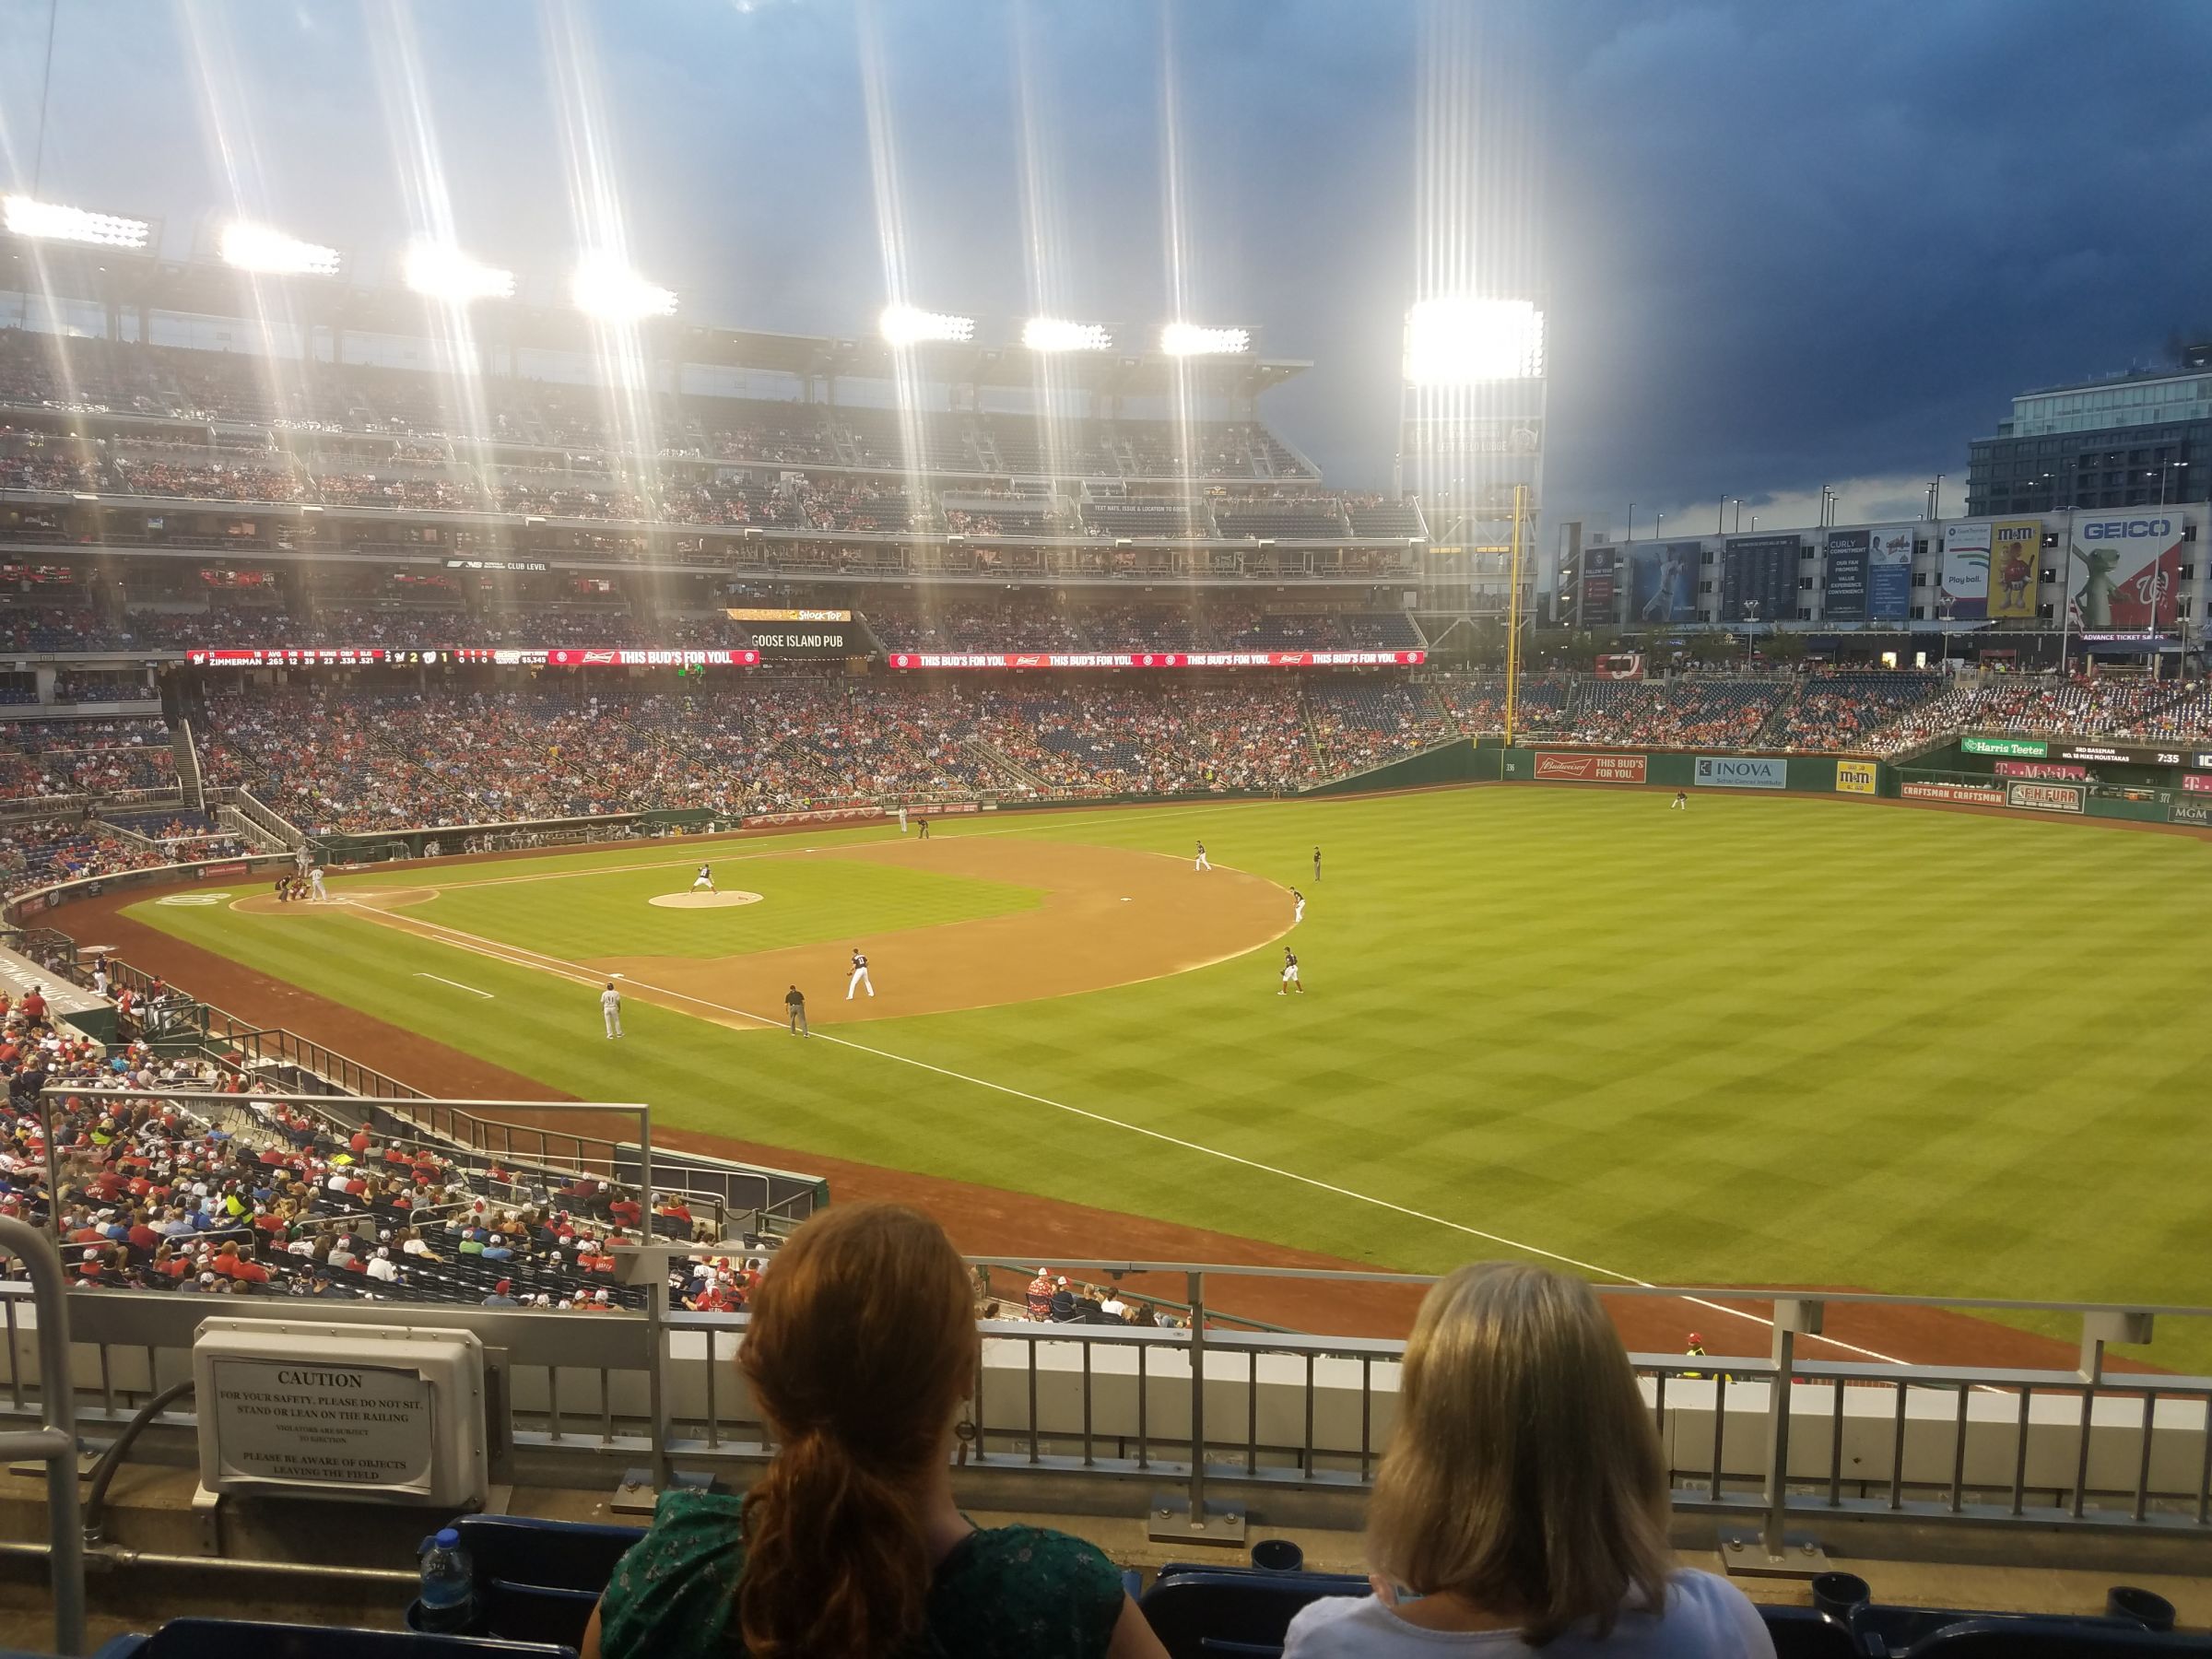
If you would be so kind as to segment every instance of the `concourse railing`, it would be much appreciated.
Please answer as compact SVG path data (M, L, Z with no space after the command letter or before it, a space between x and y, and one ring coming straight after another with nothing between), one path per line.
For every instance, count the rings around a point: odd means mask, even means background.
M1828 1294L1784 1288L1602 1286L1618 1309L1677 1300L1716 1337L1712 1355L1630 1355L1669 1464L1677 1512L1742 1529L1744 1551L1780 1559L1793 1538L1877 1522L2212 1541L2212 1376L2117 1367L2108 1350L2144 1343L2200 1355L2212 1342L2212 1308ZM1302 1279L1413 1300L1433 1280L1420 1276L1082 1259L1025 1264L1094 1280L1141 1279L1147 1303L1164 1306L1171 1284L1188 1322L1174 1327L978 1320L979 1365L959 1454L962 1478L987 1483L994 1501L1124 1512L1142 1508L1167 1536L1286 1500L1352 1524L1395 1423L1404 1343L1389 1338L1231 1327L1212 1308L1248 1298L1263 1278L1279 1294ZM683 1310L671 1297L667 1263L689 1256L759 1256L768 1245L711 1244L656 1243L628 1253L622 1278L646 1289L643 1313L582 1315L406 1301L316 1301L317 1321L475 1330L502 1368L492 1443L511 1446L528 1480L582 1486L642 1468L656 1488L682 1470L743 1477L773 1453L773 1441L734 1365L746 1315ZM193 1335L205 1316L297 1318L300 1303L284 1297L102 1292L73 1297L72 1385L85 1422L119 1424L150 1394L189 1372ZM2023 1330L2070 1327L2076 1341L2039 1366L1891 1362L1822 1336L1828 1316L1850 1309L1856 1326L1882 1310L1939 1310L1986 1320L1992 1356L2019 1352ZM0 1286L10 1366L0 1417L35 1412L46 1375L22 1338L39 1324L19 1287ZM1948 1347L1971 1346L1977 1327L1961 1320ZM174 1431L192 1426L182 1410L161 1420Z

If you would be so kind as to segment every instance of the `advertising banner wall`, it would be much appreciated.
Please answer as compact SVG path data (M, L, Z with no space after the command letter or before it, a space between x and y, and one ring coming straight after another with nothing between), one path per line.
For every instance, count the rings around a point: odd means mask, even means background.
M1630 556L1630 624L1666 624L1696 621L1702 545L1694 541L1638 546Z
M1836 762L1835 788L1838 792L1869 795L1877 794L1877 767L1874 762L1841 761Z
M2075 626L2086 629L2109 629L2150 631L2173 628L2178 615L2183 520L2178 512L2147 511L2137 515L2080 516L2074 525L2067 584Z
M1756 620L1763 622L1795 619L1801 545L1796 535L1741 538L1730 539L1724 553L1721 586L1721 620L1737 623L1753 618L1749 606L1756 606Z
M2037 574L2041 552L2042 528L2039 520L1995 521L1991 526L1987 615L1994 618L2032 618L2037 613Z
M1910 615L1912 570L1915 533L1910 525L1877 529L1871 533L1868 585L1868 616L1871 620L1906 620Z
M1332 650L1310 652L1230 651L1200 653L1111 653L1051 652L983 653L893 653L887 657L888 667L899 670L929 669L976 670L1004 668L1062 669L1252 667L1378 666L1421 665L1426 660L1425 650L1382 651Z
M1949 615L1955 619L1982 619L1989 615L1991 527L1989 521L1972 521L1947 525L1939 580L1938 602L1948 601Z
M1983 806L2003 806L2006 801L2005 792L1997 787L1935 782L1908 782L1901 784L1900 794L1902 798Z
M2080 814L2085 810L2087 789L2077 784L2014 782L2006 786L2006 805L2018 809Z
M1823 618L1836 621L1862 621L1867 618L1867 590L1873 532L1863 530L1830 530L1825 542Z
M1994 775L2008 779L2049 781L2087 781L2090 775L2086 767L2035 760L2000 760L1992 763Z
M1964 753L2019 758L2042 759L2048 755L2048 744L2042 739L1968 735L1962 740L1961 747Z
M1539 781L1573 781L1620 783L1641 783L1646 781L1647 757L1639 755L1538 752L1535 758L1535 778Z
M2186 793L2212 794L2212 774L2197 773L2186 773L2182 780L2183 788Z
M1787 763L1786 759L1701 756L1695 759L1694 781L1697 786L1780 790L1787 787Z
M1583 553L1581 608L1582 626L1587 628L1609 625L1617 621L1618 570L1618 550L1609 545L1585 547Z
M2212 828L2212 802L2176 802L2169 809L2169 822Z

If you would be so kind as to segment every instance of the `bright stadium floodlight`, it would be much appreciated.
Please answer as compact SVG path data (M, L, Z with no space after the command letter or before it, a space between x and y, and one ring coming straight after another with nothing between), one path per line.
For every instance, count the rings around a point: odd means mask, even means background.
M1529 300L1451 297L1417 302L1407 316L1404 370L1406 382L1414 385L1451 385L1542 378L1544 371L1544 316Z
M450 245L420 240L409 246L403 259L403 277L407 287L418 294L453 305L464 305L477 300L512 298L515 289L515 277L512 272L485 265Z
M884 340L895 347L925 343L966 343L972 339L976 322L971 318L925 311L910 305L895 304L886 307L879 316L879 330Z
M1030 319L1024 324L1021 343L1030 350L1040 353L1055 353L1076 351L1105 351L1112 348L1112 335L1103 325L1041 317Z
M223 262L247 272L273 275L334 276L338 272L341 257L335 249L304 241L270 228L238 220L226 226L219 235L218 251Z
M1238 327L1211 327L1176 321L1164 326L1160 332L1159 347L1164 354L1176 357L1238 355L1249 351L1251 343L1249 330Z
M644 279L616 256L594 253L582 257L571 277L570 295L575 309L603 322L633 323L649 317L672 315L677 308L677 294Z
M148 243L150 222L40 201L26 195L11 194L0 199L0 219L10 233L27 238L128 249L142 249Z

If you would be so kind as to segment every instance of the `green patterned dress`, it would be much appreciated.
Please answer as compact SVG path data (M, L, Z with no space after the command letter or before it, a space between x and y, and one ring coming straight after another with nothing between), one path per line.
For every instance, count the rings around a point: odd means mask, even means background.
M926 1628L902 1659L1103 1659L1122 1607L1124 1591L1117 1571L1094 1546L1067 1535L1027 1525L972 1532L938 1564L932 1580ZM689 1490L663 1493L650 1531L619 1562L601 1603L601 1648L606 1659L732 1659L740 1654L735 1594L745 1559L739 1532L740 1499Z

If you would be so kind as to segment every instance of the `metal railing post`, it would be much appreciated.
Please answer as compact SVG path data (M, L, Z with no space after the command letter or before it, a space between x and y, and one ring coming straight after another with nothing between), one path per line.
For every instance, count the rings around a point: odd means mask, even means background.
M0 1216L0 1249L21 1259L32 1285L37 1321L41 1430L0 1435L0 1457L36 1455L47 1462L49 1562L56 1653L66 1655L84 1653L85 1584L73 1383L70 1364L68 1288L59 1253L30 1223ZM10 1344L11 1376L21 1361Z
M1186 1276L1187 1300L1190 1305L1191 1423L1191 1459L1188 1499L1193 1526L1202 1525L1206 1513L1205 1410L1205 1319L1203 1274L1194 1272Z

